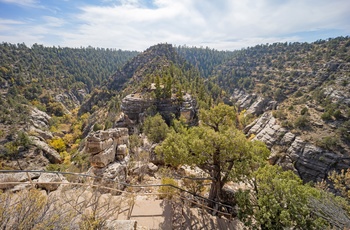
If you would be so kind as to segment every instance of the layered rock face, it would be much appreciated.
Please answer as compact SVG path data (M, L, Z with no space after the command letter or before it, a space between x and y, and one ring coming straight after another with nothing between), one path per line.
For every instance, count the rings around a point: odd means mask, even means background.
M111 190L100 188L101 192L110 192L117 195L118 191L124 188L124 184L126 180L127 174L127 164L129 160L129 137L127 128L115 128L103 131L99 131L92 133L88 136L85 148L86 152L91 155L90 161L91 161L92 168L91 170L93 174L99 178L95 179L94 183L104 186L117 189L111 191Z
M256 115L261 115L264 111L268 110L275 109L277 105L277 102L270 99L264 98L258 95L254 94L249 94L244 91L239 89L235 89L230 99L240 108L238 109L246 109L248 113Z
M88 94L88 90L86 89L75 89L73 90L64 92L55 96L55 100L63 104L65 107L70 109L78 107L82 103L84 99Z
M54 164L61 163L62 159L59 153L54 149L49 146L46 142L47 139L52 139L53 137L52 133L49 131L49 121L51 118L48 114L35 108L31 111L30 121L30 125L27 128L27 130L30 134L30 138L32 142L33 145L36 146L49 161Z
M183 116L189 124L195 124L197 121L197 103L195 99L191 95L186 93L183 97L181 102L176 98L157 100L148 98L143 94L138 93L136 94L131 94L126 96L122 101L121 107L124 113L128 118L137 123L142 121L145 112L149 109L156 109L167 121L171 121L173 114L177 117Z
M121 109L128 117L129 118L134 121L139 122L143 113L155 103L155 101L154 100L143 96L144 95L137 93L139 94L132 94L128 95L122 99Z
M87 153L91 155L91 165L96 168L102 168L113 162L117 159L124 159L128 154L128 147L129 143L128 128L115 128L113 129L109 129L105 131L99 131L92 133L88 136L85 148Z
M245 128L245 132L249 135L255 134L254 140L259 140L265 142L267 146L271 149L270 163L275 164L279 164L288 169L295 170L304 181L320 181L327 178L328 173L334 170L348 168L350 164L350 159L342 155L323 149L303 140L278 124L276 119L273 117L271 112L265 112L261 117Z

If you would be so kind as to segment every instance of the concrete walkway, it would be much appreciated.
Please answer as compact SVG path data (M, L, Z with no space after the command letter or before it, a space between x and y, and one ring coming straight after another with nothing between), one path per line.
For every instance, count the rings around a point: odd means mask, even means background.
M167 201L163 200L136 200L129 220L137 220L137 226L147 227L145 228L149 229L171 229L171 218L172 220L171 205Z

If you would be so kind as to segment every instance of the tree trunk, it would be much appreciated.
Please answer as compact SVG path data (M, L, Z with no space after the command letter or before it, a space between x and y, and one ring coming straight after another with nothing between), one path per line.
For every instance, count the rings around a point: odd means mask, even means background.
M212 183L211 185L208 200L209 198L208 205L209 207L214 209L213 214L214 216L216 213L216 212L218 209L219 208L216 202L219 202L221 197L222 185L221 180L220 167L218 166L214 166Z

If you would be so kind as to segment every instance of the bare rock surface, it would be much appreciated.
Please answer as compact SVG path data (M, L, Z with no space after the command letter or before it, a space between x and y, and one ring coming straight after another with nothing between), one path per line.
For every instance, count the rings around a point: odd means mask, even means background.
M62 162L62 159L58 152L52 148L45 142L36 137L31 136L31 140L34 146L35 146L40 149L44 152L44 156L51 162L49 163L57 164Z
M197 115L198 111L197 102L191 95L187 93L183 95L181 103L179 103L178 98L174 97L167 99L157 100L150 98L145 94L137 93L128 95L122 99L121 109L127 117L136 123L142 122L144 115L145 111L153 106L166 120L171 120L173 114L177 117L183 116L189 124L195 124L197 121Z
M68 182L65 177L60 174L44 173L42 173L38 179L38 187L46 190L51 192L52 191L57 190L60 185L59 183L51 183L54 182Z
M115 128L107 130L94 132L87 137L85 149L87 153L91 155L90 161L92 166L91 172L98 178L95 178L94 183L103 186L98 189L104 193L108 193L117 194L126 187L125 186L127 175L127 170L129 159L129 136L127 128ZM117 190L110 190L103 187L111 187Z
M245 130L248 135L254 134L256 136L252 140L259 140L265 142L266 144L272 151L270 158L270 162L279 164L288 169L295 170L304 181L319 181L327 178L328 173L333 170L337 170L347 168L350 162L350 159L325 149L323 149L305 141L300 137L290 132L278 124L277 120L273 117L271 112L265 112L261 117L257 119L251 124L247 126Z
M49 121L51 118L48 114L34 107L31 112L30 117L30 121L33 126L38 129L47 129L49 125Z
M240 108L238 109L246 109L248 113L256 115L259 115L263 113L268 110L275 109L277 105L277 102L267 98L264 98L260 96L259 95L246 93L244 90L236 89L235 89L230 99Z

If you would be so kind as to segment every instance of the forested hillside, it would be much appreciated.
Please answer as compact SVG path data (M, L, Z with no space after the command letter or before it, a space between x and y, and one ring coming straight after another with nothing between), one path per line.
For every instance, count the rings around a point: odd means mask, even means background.
M243 227L261 229L321 229L334 228L345 229L350 227L349 209L350 117L350 37L340 37L325 41L321 40L311 43L280 43L260 45L236 51L218 51L213 49L159 44L150 47L143 52L124 51L111 49L46 47L36 44L31 47L21 44L14 45L6 43L0 45L0 169L28 169L70 172L88 172L94 179L94 185L104 187L98 192L105 193L108 186L118 189L118 194L157 193L157 199L168 199L174 210L180 206L174 200L180 197L196 202L190 209L208 213L219 218L226 215L239 221ZM0 188L7 192L25 189L9 183ZM90 224L103 223L105 216L96 215ZM0 177L0 181L21 182L17 177ZM84 180L79 181L67 176L72 181L86 185ZM157 191L147 185L157 183ZM31 181L40 177L33 174ZM188 204L183 203L181 208L186 209Z
M240 90L248 94L256 94L266 99L274 100L279 104L278 109L274 112L274 116L279 119L282 126L301 134L303 138L321 147L344 154L350 151L350 144L349 133L350 125L349 121L350 115L350 93L349 89L350 77L350 37L340 37L335 39L321 40L311 43L280 43L260 45L235 52L234 57L217 67L213 76L213 80L231 94Z
M218 65L222 64L230 58L234 56L235 52L231 51L221 51L213 49L208 48L210 47L203 48L183 46L178 46L176 50L180 56L184 58L191 64L196 68L198 69L202 77L207 78L211 76L212 76L213 72Z

